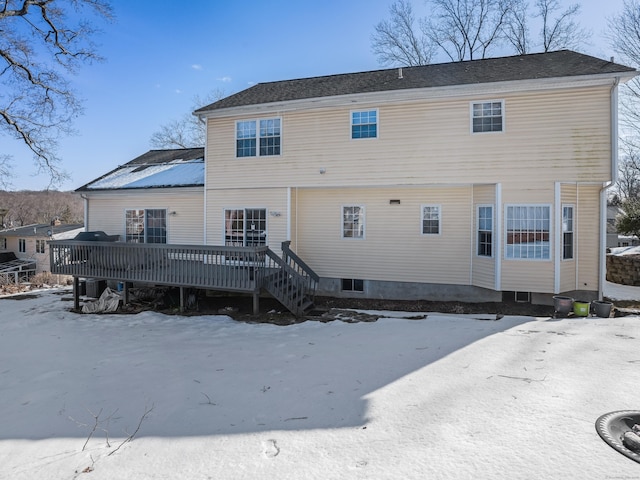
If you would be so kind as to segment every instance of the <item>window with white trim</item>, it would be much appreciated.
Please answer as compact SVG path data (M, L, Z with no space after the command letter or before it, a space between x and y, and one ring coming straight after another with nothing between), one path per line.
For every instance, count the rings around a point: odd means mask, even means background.
M440 234L441 230L441 210L439 205L422 205L421 209L422 235L436 235Z
M281 149L281 118L273 118L269 119L236 121L236 157L271 156L280 155Z
M26 239L18 239L18 252L21 253L26 253Z
M493 245L493 205L479 205L477 208L477 256L492 257Z
M36 249L36 253L40 254L44 254L45 252L45 250L46 240L36 239L35 247Z
M485 102L472 102L471 107L472 133L502 132L504 127L503 123L504 105L504 101L489 101Z
M267 234L266 209L258 209L242 208L240 209L225 209L224 213L225 229L225 245L230 246L263 246L267 244Z
M537 259L546 260L550 259L550 205L507 205L505 213L506 242L505 255L506 259Z
M377 110L371 110L367 111L355 111L351 112L351 139L372 138L377 138L377 128L378 124L377 119L378 114Z
M574 215L573 217L574 209L573 205L563 205L562 210L562 259L565 260L574 259Z
M349 205L349 206L342 206L342 238L364 239L365 234L365 211L364 206Z
M166 209L129 209L125 211L125 241L131 243L154 243L167 244L167 234Z

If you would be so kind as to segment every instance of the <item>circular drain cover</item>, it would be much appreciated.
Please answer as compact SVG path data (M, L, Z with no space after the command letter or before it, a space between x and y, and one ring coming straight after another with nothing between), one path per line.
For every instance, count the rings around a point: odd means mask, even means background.
M598 433L603 440L613 448L624 455L640 464L640 453L629 449L623 444L622 439L623 434L632 430L632 427L637 424L640 425L640 411L625 410L627 411L616 411L602 415L597 420L595 426Z

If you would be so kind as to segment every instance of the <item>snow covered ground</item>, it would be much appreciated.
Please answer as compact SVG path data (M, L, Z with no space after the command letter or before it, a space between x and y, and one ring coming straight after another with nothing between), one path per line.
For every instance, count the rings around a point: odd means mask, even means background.
M79 315L70 313L70 295L47 291L30 297L0 298L0 479L432 479L639 479L640 465L607 446L596 433L594 423L601 414L616 410L640 410L640 317L560 319L477 315L447 315L425 312L427 318L417 319L415 313L387 312L375 323L309 322L291 326L240 323L224 316L179 317L147 312L135 315Z

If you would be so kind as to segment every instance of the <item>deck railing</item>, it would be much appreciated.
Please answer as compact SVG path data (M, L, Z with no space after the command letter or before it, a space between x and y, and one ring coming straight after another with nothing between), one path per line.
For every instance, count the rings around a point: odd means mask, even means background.
M49 241L51 273L81 277L188 287L251 292L259 291L262 285L265 256L268 247L239 247L161 244L144 244L109 242L88 242L68 240Z
M288 241L283 244L283 260L266 246L250 247L158 244L146 244L65 240L49 241L51 273L80 277L173 286L229 291L249 292L254 294L254 312L257 308L257 296L263 287L293 312L299 315L311 304L318 282L318 275L289 249Z

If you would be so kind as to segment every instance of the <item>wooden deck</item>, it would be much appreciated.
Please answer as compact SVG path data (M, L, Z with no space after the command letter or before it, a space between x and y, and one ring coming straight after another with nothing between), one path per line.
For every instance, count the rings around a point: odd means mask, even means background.
M158 244L143 244L112 242L88 242L69 240L49 241L51 273L69 275L75 279L84 278L95 278L130 283L138 283L250 293L254 295L254 313L258 308L258 298L261 290L265 289L296 314L302 314L308 308L319 278L309 267L290 250L288 242L283 243L284 258L280 258L266 246L248 247Z

